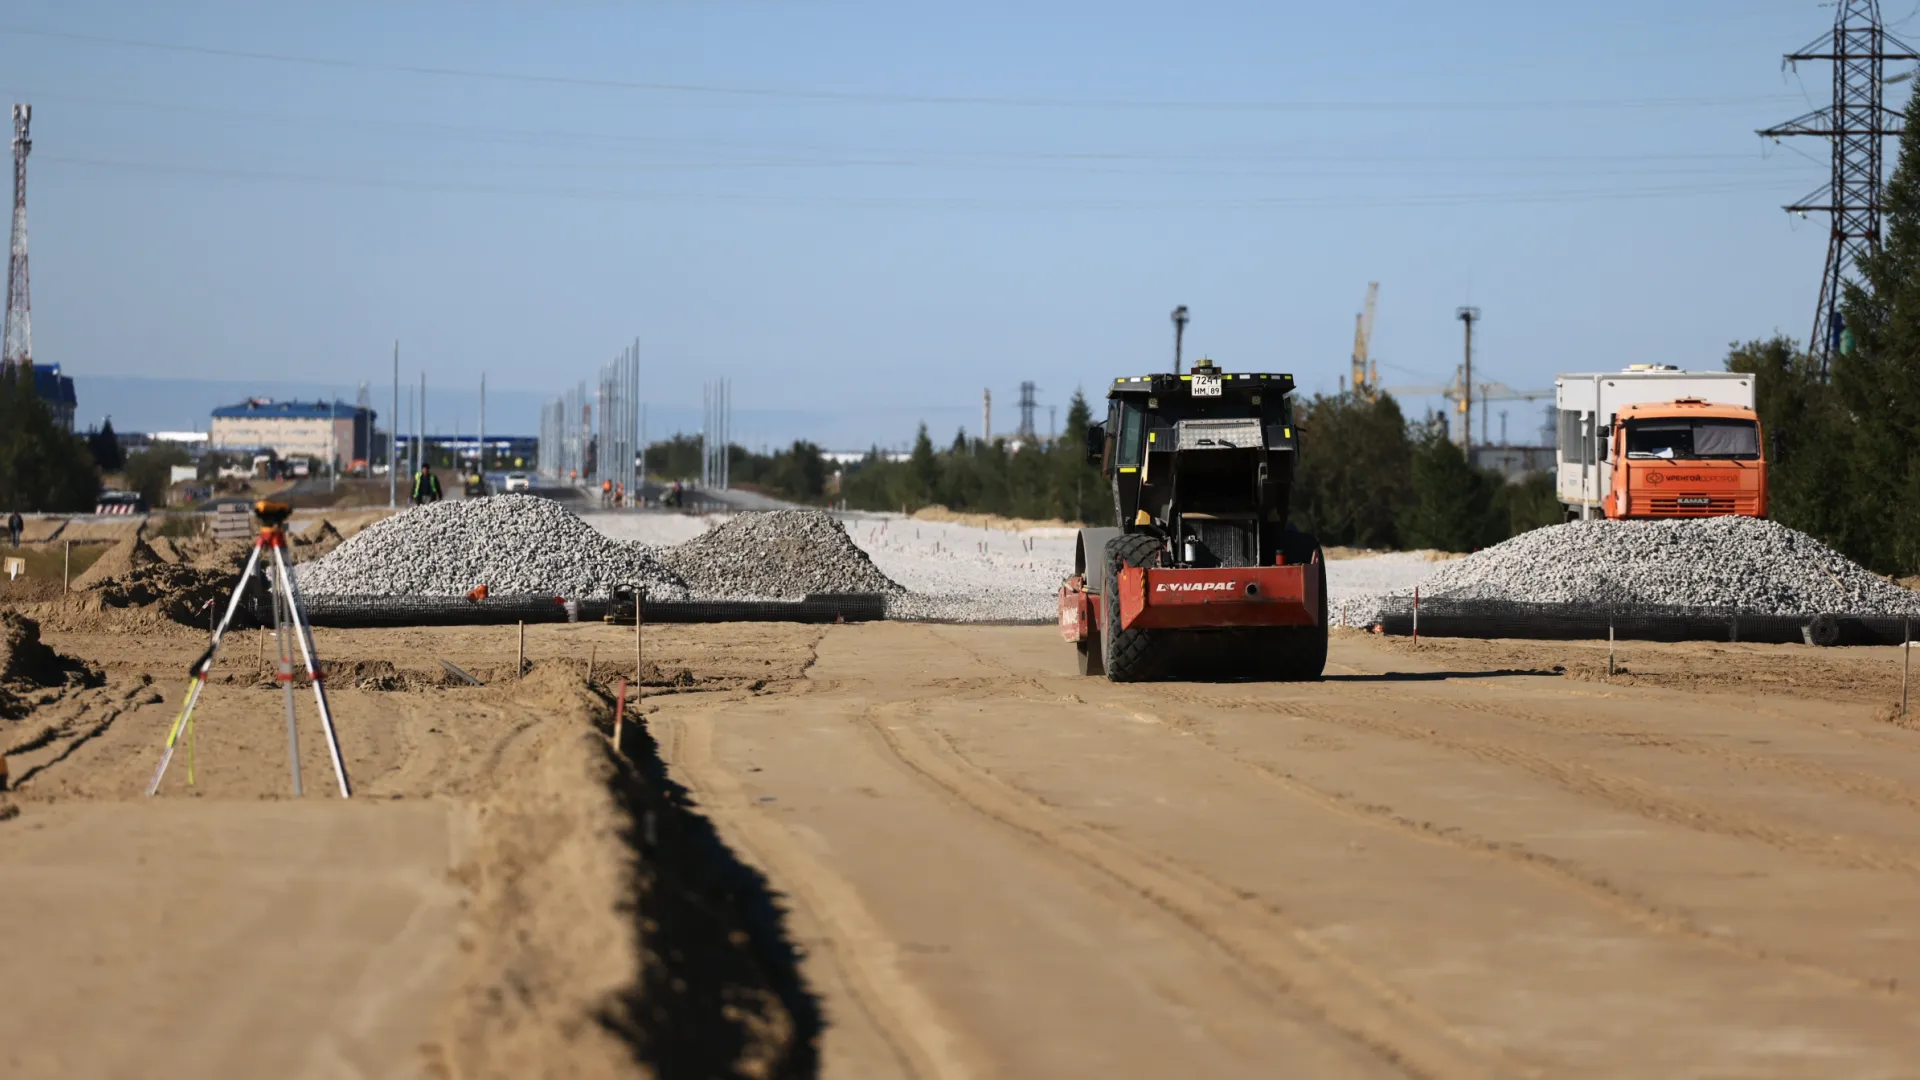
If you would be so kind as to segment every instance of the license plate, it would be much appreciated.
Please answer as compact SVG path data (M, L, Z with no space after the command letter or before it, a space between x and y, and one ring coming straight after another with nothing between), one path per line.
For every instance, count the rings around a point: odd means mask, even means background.
M1222 396L1222 380L1219 375L1195 374L1191 380L1191 396L1198 397L1213 397Z

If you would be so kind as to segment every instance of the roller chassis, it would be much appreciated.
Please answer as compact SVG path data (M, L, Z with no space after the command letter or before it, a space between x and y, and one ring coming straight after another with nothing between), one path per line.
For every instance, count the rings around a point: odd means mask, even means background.
M1285 520L1298 442L1292 429L1289 375L1224 375L1204 361L1187 376L1165 374L1117 380L1109 394L1109 420L1089 427L1088 446L1112 484L1116 526L1081 530L1076 541L1075 567L1058 591L1059 625L1063 638L1075 646L1079 673L1122 682L1169 678L1315 679L1322 675L1327 651L1326 574L1319 544ZM1190 388L1198 376L1206 393Z

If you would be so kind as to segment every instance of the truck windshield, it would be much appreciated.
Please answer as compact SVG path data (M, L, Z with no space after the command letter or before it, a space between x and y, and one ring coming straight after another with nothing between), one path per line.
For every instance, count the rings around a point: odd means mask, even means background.
M1756 422L1736 419L1710 418L1693 419L1672 418L1629 421L1626 426L1626 452L1630 459L1696 460L1758 460L1760 456L1758 428Z

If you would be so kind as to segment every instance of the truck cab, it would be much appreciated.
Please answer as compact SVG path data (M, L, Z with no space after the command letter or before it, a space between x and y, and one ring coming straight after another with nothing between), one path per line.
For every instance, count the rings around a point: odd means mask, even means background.
M1557 428L1555 486L1567 519L1694 517L1727 515L1764 516L1767 512L1765 447L1757 416L1754 377L1744 372L1688 371L1666 364L1636 364L1615 372L1563 373L1555 381Z
M1603 507L1607 518L1662 518L1736 515L1762 517L1767 513L1765 444L1756 412L1744 406L1711 403L1697 398L1682 398L1669 402L1626 405L1617 412L1609 434L1611 483Z

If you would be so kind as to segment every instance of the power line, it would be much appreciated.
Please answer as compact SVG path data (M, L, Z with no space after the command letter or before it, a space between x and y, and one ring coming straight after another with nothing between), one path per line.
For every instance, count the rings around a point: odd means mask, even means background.
M575 87L857 105L1001 107L1007 108L1164 111L1341 113L1354 112L1496 112L1729 107L1792 100L1790 95L1600 99L1448 101L1421 100L1369 101L1090 99L988 95L942 95L863 92L612 79L425 65L400 64L227 48L0 25L0 34L97 45L355 71Z
M361 176L333 176L154 162L43 155L41 161L75 166L348 188L546 197L622 202L701 202L777 206L891 206L904 208L1074 210L1217 210L1436 207L1499 203L1584 203L1751 192L1776 193L1783 190L1779 179L1631 188L1579 188L1555 190L1436 193L1376 198L1350 196L1187 199L1102 199L1082 197L1063 199L992 199L969 196L845 196L777 195L676 191L641 191L400 181Z

